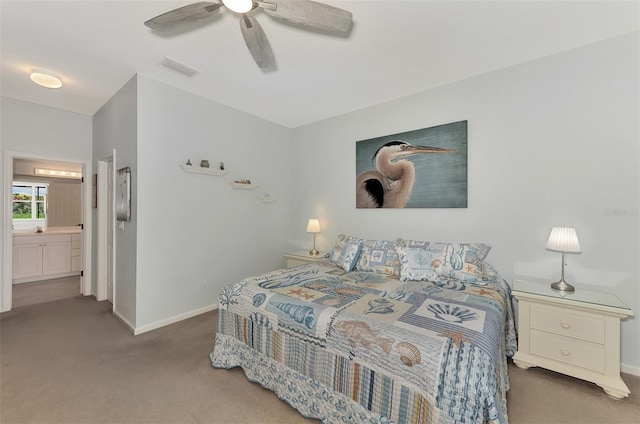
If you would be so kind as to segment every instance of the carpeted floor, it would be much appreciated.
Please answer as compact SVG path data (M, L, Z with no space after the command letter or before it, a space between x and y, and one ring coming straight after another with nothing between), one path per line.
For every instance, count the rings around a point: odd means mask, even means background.
M53 279L18 284L14 284L12 288L12 306L14 308L56 300L72 297L81 294L80 281L80 276L72 276Z
M212 369L208 359L215 335L216 311L134 337L111 315L111 304L79 296L66 299L16 308L0 316L0 423L115 423L291 423L318 422L305 419L269 391L256 384L248 382L240 369L228 370ZM522 370L510 365L511 390L508 399L509 417L512 424L533 423L637 423L640 416L640 377L622 375L632 391L631 397L621 401L610 399L595 385L541 369Z

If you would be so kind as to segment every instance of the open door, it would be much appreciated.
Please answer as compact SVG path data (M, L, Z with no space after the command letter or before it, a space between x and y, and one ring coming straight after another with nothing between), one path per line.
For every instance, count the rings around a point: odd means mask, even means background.
M113 304L115 298L114 294L115 286L114 277L115 279L115 257L114 250L115 224L114 207L115 149L112 156L99 160L98 165L97 198L98 232L98 258L97 262L98 266L96 299L100 301L107 300Z

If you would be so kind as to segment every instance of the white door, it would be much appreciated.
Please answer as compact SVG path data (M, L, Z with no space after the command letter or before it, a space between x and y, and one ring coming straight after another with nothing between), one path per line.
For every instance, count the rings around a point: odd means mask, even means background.
M107 176L107 300L113 304L114 280L114 257L113 253L114 249L114 200L113 183L114 177L113 162L110 162L108 167Z
M82 271L82 231L78 234L71 234L71 272L78 272Z
M74 226L82 223L81 190L83 185L79 182L75 183L64 183L55 181L50 183L48 187L47 206L47 226L51 227L70 226Z

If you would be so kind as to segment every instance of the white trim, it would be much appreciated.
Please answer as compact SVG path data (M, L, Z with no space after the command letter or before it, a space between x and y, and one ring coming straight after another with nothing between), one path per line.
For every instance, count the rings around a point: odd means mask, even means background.
M123 323L128 330L135 335L135 326L126 319L115 310L113 310L112 313L114 317Z
M622 363L621 364L620 369L622 373L624 373L636 376L640 376L640 366L634 366Z
M138 335L147 332L172 324L195 316L215 310L219 307L216 303L208 306L204 307L171 317L160 321L142 326L137 328L133 331L134 335Z
M3 194L3 198L4 218L2 223L3 233L3 271L3 289L2 304L0 312L10 311L12 307L12 231L11 223L12 219L12 204L9 193L11 194L13 178L13 155L7 151L4 156L4 186L0 190Z
M10 194L12 189L13 177L13 159L31 159L72 163L82 165L82 171L85 176L91 171L91 161L34 154L11 151L5 151L4 158L4 186L0 190L3 194L3 204L5 215L2 223L4 252L3 259L3 295L1 312L11 311L12 305L12 256L13 252L11 223L12 213L12 203ZM91 294L92 234L91 184L84 184L83 202L83 209L82 213L84 228L82 232L83 254L83 262L82 267L83 272L81 292L86 296Z

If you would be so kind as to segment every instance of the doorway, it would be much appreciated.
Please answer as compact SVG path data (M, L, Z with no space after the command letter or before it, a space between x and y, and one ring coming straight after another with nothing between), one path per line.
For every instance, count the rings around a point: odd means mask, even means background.
M115 239L114 194L115 162L116 151L114 149L111 155L98 161L97 189L97 285L96 296L97 300L107 300L111 302L113 306L114 311L116 307L114 294L116 289L115 278L115 257L114 253Z
M4 253L3 260L3 282L2 299L0 312L10 311L13 306L14 248L13 243L13 201L12 197L14 176L14 161L32 161L40 163L51 163L59 166L55 169L61 169L60 165L79 167L84 178L90 174L90 162L66 158L59 158L32 154L13 152L5 152L4 163L4 179L5 183L3 188L4 200L3 244ZM70 249L80 250L82 255L76 259L81 263L78 267L80 271L78 292L86 296L91 294L91 184L81 184L80 195L80 222L83 228L74 239L78 241L70 245ZM23 175L26 171L20 171Z

